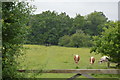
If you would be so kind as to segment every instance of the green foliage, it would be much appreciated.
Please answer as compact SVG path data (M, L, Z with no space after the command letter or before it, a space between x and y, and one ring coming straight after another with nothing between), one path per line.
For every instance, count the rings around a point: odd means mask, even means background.
M72 35L76 33L76 30L81 30L85 32L87 34L91 36L96 35L98 35L101 31L102 33L102 28L105 27L104 24L105 23L107 22L107 18L105 16L102 12L96 12L96 11L92 13L87 15L88 16L82 16L79 14L77 14L75 18L71 18L67 15L66 14L65 12L63 13L58 14L58 13L54 11L50 12L52 11L45 11L40 14L32 15L32 19L31 17L29 24L31 27L31 31L29 35L28 36L27 43L34 44L40 44L44 45L47 44L58 45L59 41L59 37L60 38L65 35ZM67 46L69 45L64 44ZM73 43L69 44L70 45Z
M86 34L82 31L81 30L77 30L76 33L71 36L71 42L73 47L91 47L92 45L91 37L87 34Z
M102 28L105 27L101 25L103 25L107 22L107 18L106 17L103 13L104 12L97 12L96 11L92 12L91 14L89 14L86 16L85 17L86 22L85 23L85 31L84 32L90 35L95 36L93 35L98 35L102 32Z
M16 60L15 62L15 58L16 58L21 55L22 55L22 51L23 47L22 46L25 40L25 39L27 32L28 27L25 25L27 24L31 13L32 13L32 9L33 9L28 3L22 2L3 2L2 5L2 38L3 42L2 45L3 43L2 50L2 66L3 74L2 72L3 78L8 77L12 78L17 77L18 77L17 72L16 72L18 64Z
M72 28L70 29L70 33L73 34L77 31L75 30L79 30L79 29L84 31L85 27L84 28L85 24L85 20L83 15L82 17L80 14L77 14L75 18L73 20Z
M60 46L64 46L68 47L70 42L70 36L66 35L65 35L59 39L59 44Z
M32 20L31 18L30 25L32 26L31 28L31 32L28 36L28 40L29 42L27 43L40 44L48 44L57 45L58 43L58 41L59 37L64 36L62 35L68 34L69 29L72 24L70 20L70 17L65 14L67 13L62 13L58 15L58 13L57 13L53 11L54 12L46 11L40 14L34 15L33 14Z
M88 47L92 46L92 42L90 36L86 34L81 30L77 30L76 33L70 36L66 35L60 38L59 41L59 45L62 46L76 47Z
M99 36L95 36L94 39L95 46L91 49L91 52L101 53L101 54L110 56L112 61L114 62L118 62L119 64L120 58L120 34L118 30L119 30L119 26L118 26L120 23L116 22L110 22L105 25L105 26L109 27L107 28L102 29L105 31L101 33L103 34Z

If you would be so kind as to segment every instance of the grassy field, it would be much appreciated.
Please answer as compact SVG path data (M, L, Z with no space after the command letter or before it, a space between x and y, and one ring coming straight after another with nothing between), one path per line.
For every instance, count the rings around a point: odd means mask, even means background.
M38 70L45 69L76 69L76 65L73 59L74 54L76 54L80 55L80 60L78 65L78 69L107 69L107 65L106 63L100 64L98 64L99 58L100 60L101 55L96 54L92 53L90 53L90 49L88 48L78 48L64 47L52 46L46 47L48 46L36 45L25 45L23 46L28 49L26 49L26 53L25 55L18 58L19 63L20 61L20 66L22 66L21 70L22 69L34 69ZM36 77L43 78L68 78L74 75L75 74L50 74L46 73L44 74L35 74ZM93 74L94 77L119 77L115 75L95 75ZM91 56L94 56L96 60L95 63L96 64L91 65L89 61L89 60ZM32 77L35 75L32 75L31 73L26 76L28 77ZM116 64L110 64L113 66ZM83 76L80 77L84 78Z

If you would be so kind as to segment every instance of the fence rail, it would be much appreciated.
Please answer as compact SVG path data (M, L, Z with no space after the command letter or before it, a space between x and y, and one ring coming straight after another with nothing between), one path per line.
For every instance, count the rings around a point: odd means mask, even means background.
M54 69L50 70L18 70L19 72L32 73L74 73L87 74L120 74L120 69Z

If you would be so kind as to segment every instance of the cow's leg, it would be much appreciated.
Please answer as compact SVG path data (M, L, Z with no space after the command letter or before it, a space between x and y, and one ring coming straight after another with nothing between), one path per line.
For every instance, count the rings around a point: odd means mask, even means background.
M101 62L103 61L98 61L99 64L103 63Z
M76 68L77 70L79 68L78 63L77 61Z

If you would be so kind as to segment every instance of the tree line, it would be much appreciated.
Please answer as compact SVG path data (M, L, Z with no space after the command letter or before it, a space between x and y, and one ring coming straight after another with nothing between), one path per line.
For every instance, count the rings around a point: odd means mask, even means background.
M32 27L30 27L30 32L28 36L27 42L25 43L33 44L37 44L44 45L49 44L53 45L57 45L77 47L88 47L92 45L91 42L91 36L99 35L103 28L105 23L106 23L108 19L107 18L103 13L104 12L99 12L95 11L85 16L80 16L82 15L78 14L73 18L69 17L65 12L63 14L63 12L59 14L57 12L53 11L46 11L39 14L32 15L32 16L28 25ZM71 41L68 41L68 37L69 39ZM66 45L66 42L70 42L68 43ZM78 33L79 31L79 35Z

